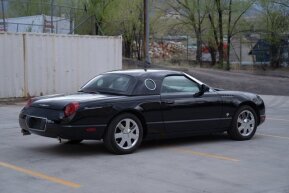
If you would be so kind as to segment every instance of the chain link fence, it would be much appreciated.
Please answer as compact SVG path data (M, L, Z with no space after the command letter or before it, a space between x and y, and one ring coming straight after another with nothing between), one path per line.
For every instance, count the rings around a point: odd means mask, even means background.
M43 0L39 1L21 0L0 0L0 31L13 32L23 32L46 33L74 34L91 34L93 30L92 19L91 15L89 15L85 9L78 5L80 3L76 1L68 1L64 4L57 3L56 1L51 0L47 1Z
M245 68L256 67L264 68L269 67L271 63L272 57L276 57L276 61L278 62L278 67L289 67L289 37L284 36L276 47L277 50L272 50L271 43L267 40L259 35L253 34L249 35L245 34L240 35L240 36L232 38L230 48L230 63L232 68L239 69ZM201 65L196 63L196 53L197 51L196 38L192 37L188 35L183 35L181 36L177 36L155 37L151 38L150 50L150 54L151 58L154 63L168 63L172 65ZM211 54L208 47L204 44L202 46L202 65L210 65L212 60L211 58ZM228 58L226 51L228 48L227 42L228 41L224 40L224 55L225 63ZM218 61L218 52L216 52L217 63ZM273 53L275 51L278 53Z

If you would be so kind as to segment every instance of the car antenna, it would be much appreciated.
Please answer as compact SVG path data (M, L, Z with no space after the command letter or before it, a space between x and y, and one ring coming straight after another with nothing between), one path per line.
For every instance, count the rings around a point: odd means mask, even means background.
M146 61L145 60L144 69L146 72L148 68L151 64L150 62Z

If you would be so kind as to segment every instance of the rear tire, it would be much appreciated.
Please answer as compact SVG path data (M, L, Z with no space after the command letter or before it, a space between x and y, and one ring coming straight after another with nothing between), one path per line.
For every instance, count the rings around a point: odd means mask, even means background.
M241 141L242 140L247 140L251 139L254 135L256 131L257 127L257 116L255 111L252 107L245 105L246 106L242 106L238 109L233 118L231 127L228 131L229 136L232 138L232 139Z
M141 123L139 119L134 115L129 113L125 113L115 117L109 125L105 134L104 139L104 143L107 149L111 152L115 154L128 154L133 152L138 148L142 141L143 133L143 128Z

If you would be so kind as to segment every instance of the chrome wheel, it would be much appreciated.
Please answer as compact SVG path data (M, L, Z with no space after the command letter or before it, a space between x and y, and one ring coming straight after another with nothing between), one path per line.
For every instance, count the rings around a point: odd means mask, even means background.
M255 120L254 116L252 112L248 110L244 110L238 115L237 122L237 128L240 134L241 135L245 137L250 135L254 130L255 126Z
M129 118L125 118L118 122L117 126L115 128L114 136L116 144L122 149L130 149L136 145L139 139L139 129L138 125L133 119Z

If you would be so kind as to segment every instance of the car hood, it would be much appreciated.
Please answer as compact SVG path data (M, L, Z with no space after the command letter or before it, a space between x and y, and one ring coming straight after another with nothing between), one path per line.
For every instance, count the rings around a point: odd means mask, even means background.
M76 93L78 94L64 95L54 95L41 97L35 98L33 103L30 105L33 107L43 108L54 109L64 109L65 106L72 102L76 102L83 103L91 101L100 101L98 102L105 101L110 101L117 98L126 97L124 96L120 96L105 94L96 94L80 93Z
M253 97L254 99L257 95L253 93L245 92L241 91L237 91L223 90L219 89L217 92L221 95L226 96L241 96L252 99Z
M255 104L259 104L263 103L263 102L262 98L258 95L253 93L248 92L236 91L228 91L224 90L222 91L217 91L218 94L223 97L233 97L242 98L244 100L248 100L254 102Z

